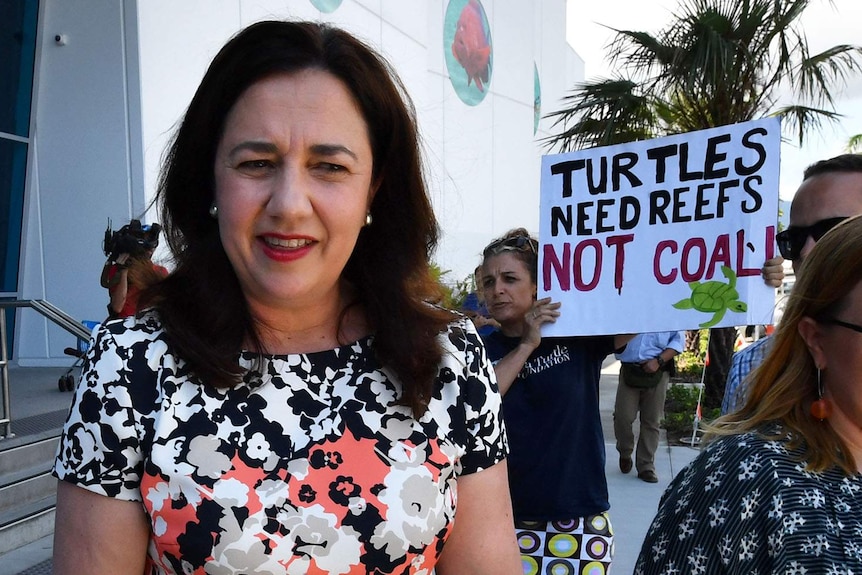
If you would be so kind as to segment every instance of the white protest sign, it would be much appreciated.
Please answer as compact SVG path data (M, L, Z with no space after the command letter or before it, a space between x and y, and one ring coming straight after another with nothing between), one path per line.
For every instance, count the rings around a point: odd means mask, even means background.
M776 117L672 136L543 157L541 177L539 295L562 303L560 319L542 328L545 336L633 333L771 323L775 290L765 285L759 270L767 259L774 257L779 180L780 122Z

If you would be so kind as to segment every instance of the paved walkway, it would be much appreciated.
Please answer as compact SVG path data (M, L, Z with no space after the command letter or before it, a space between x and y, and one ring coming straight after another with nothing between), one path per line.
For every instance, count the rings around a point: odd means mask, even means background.
M616 536L615 554L612 573L619 575L632 573L644 535L655 513L660 497L671 478L696 456L697 450L687 447L668 447L663 439L655 460L659 482L653 485L639 480L634 472L624 475L618 470L618 457L614 447L612 413L618 377L619 364L611 358L605 362L601 380L601 406L603 427L607 448L607 464L606 471L609 488L611 508L610 513ZM52 417L61 410L67 410L72 394L59 392L56 379L66 370L55 368L13 368L10 373L12 408L13 417L22 421L22 425L33 423L40 418ZM50 573L52 538L47 537L27 546L6 554L0 560L0 575L40 575ZM19 426L21 434L25 430Z
M638 480L635 470L623 475L618 468L618 454L615 449L613 426L613 408L618 381L619 363L615 361L606 361L602 373L600 389L600 402L607 457L606 470L611 506L610 515L615 534L615 554L611 571L615 575L627 575L632 573L639 553L642 541L657 509L660 498L671 479L697 455L698 451L689 447L668 446L663 434L656 457L656 472L660 481L654 485Z

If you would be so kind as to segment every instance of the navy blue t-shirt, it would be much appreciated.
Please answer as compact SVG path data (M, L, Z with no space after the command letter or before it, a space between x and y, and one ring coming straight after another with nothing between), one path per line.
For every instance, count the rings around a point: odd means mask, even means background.
M599 408L599 382L602 360L613 351L613 336L595 337L545 338L531 355L513 384L503 398L503 411L510 447L508 465L515 520L551 521L586 517L609 509L608 491L605 475L605 447ZM520 338L510 338L496 331L484 338L489 358L495 363L519 345Z

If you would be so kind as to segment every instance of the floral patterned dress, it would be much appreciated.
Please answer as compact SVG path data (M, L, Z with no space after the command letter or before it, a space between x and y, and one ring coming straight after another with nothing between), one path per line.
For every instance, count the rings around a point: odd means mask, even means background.
M151 522L148 574L375 573L430 574L456 519L457 477L490 467L505 457L508 449L500 417L500 399L490 363L469 319L454 322L442 336L444 355L428 411L417 421L408 407L396 405L400 387L395 377L375 361L371 337L337 349L307 354L259 356L243 352L239 362L249 370L242 383L230 389L215 389L200 384L172 352L155 313L106 324L95 333L65 429L54 471L57 478L109 497L142 502Z

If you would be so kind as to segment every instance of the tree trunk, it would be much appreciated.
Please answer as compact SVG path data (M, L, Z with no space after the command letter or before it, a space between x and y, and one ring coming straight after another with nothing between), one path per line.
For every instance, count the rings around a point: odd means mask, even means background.
M721 406L737 333L735 327L728 327L724 328L711 328L708 349L709 364L706 368L704 379L704 389L703 408L708 409L717 408Z
M683 351L687 352L698 353L700 349L700 330L685 330L685 342Z

